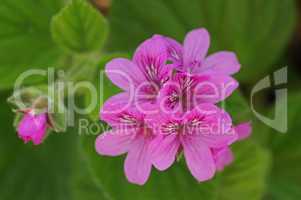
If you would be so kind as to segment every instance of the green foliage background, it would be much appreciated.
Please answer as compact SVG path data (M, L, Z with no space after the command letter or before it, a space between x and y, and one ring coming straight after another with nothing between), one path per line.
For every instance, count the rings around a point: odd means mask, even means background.
M61 200L98 200L102 199L124 200L128 199L147 200L165 199L170 200L199 199L230 200L289 199L296 200L301 198L301 138L299 117L301 117L301 90L289 88L288 133L282 135L256 120L250 110L247 97L249 90L257 81L279 68L279 64L289 64L287 60L287 49L296 25L296 0L133 0L113 0L109 15L105 17L90 1L80 0L0 0L0 120L1 125L0 138L0 199L7 200ZM155 33L171 36L181 41L187 32L196 27L206 27L212 35L211 52L222 50L230 50L236 52L242 64L242 70L237 76L244 90L235 92L226 102L226 107L237 123L252 119L254 131L251 139L233 145L235 160L233 164L220 173L211 181L199 184L193 179L182 160L164 173L153 170L150 179L144 187L128 184L123 173L123 157L116 158L100 157L94 150L95 134L87 133L79 135L76 127L70 127L66 133L52 133L41 146L26 145L19 139L13 126L14 114L7 103L7 97L11 95L15 80L23 72L29 69L44 69L54 67L68 71L68 78L75 81L90 81L104 94L104 99L99 99L97 109L91 112L88 119L92 122L103 125L98 120L98 110L105 99L119 91L107 78L100 89L98 77L106 62L115 57L127 57L132 54L138 44ZM256 102L263 112L272 114L273 105L266 102L267 92ZM33 77L26 81L27 85L47 85L47 78ZM79 103L84 106L91 100L85 90L77 94ZM293 82L299 84L301 77L295 74ZM295 73L289 66L289 74Z

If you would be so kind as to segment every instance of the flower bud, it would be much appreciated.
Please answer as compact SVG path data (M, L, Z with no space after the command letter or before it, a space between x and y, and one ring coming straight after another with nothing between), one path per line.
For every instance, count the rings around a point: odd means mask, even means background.
M26 143L30 142L31 141L36 145L38 145L42 143L45 138L47 131L47 113L35 114L32 110L26 113L25 113L17 128L19 138L20 138Z

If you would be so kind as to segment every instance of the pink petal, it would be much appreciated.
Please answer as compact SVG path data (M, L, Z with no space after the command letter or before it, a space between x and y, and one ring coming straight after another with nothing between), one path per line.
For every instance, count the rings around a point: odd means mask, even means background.
M165 37L167 48L169 58L172 62L174 66L182 68L183 66L183 49L180 43L179 43L175 40L171 38L167 37Z
M24 142L28 142L31 141L36 145L37 145L41 144L45 136L47 129L47 115L48 114L44 113L37 115L34 114L29 112L25 114L18 126L18 134L20 138L24 140Z
M247 138L251 135L252 130L251 123L249 122L245 122L247 123L242 123L238 125L234 128L237 134L238 134L239 140L243 140Z
M184 42L184 53L183 57L184 63L184 67L187 69L192 67L199 66L207 54L210 44L210 38L209 34L207 30L202 28L203 29L197 29L192 31L187 34L185 39Z
M114 84L123 89L127 91L135 89L133 87L137 86L145 81L143 73L140 70L133 62L127 59L121 58L117 58L115 59L114 59L108 63L107 64L105 68L106 72L107 75Z
M212 179L214 175L216 170L215 165L212 154L209 148L203 142L196 140L191 140L188 138L184 137L182 138L182 142L184 153L185 159L188 167L192 175L200 182Z
M151 162L151 154L149 148L149 141L146 141L144 137L140 137L136 138L134 142L131 145L130 149L126 158L124 166L125 174L129 182L140 185L144 185L146 182L150 174L152 165Z
M227 133L224 135L213 135L215 134L209 135L205 134L197 138L203 141L206 145L212 148L220 148L224 146L229 145L236 141L237 139L237 135L233 133Z
M45 113L38 115L36 115L32 113L26 113L19 124L18 129L20 135L29 136L34 134L44 128L47 121L47 116Z
M95 143L96 152L102 155L113 156L117 156L126 153L129 149L130 146L133 141L133 139L134 133L130 131L112 130L114 131L109 131L102 134L98 136Z
M156 35L151 38L143 42L137 49L134 55L133 61L134 59L134 61L138 66L144 75L144 76L149 82L153 82L159 85L161 85L168 77L170 73L170 69L165 67L166 62L168 58L168 54L167 49L166 42L163 36L157 35Z
M239 71L240 67L240 63L239 63L235 53L231 52L229 52L223 51L225 52L220 52L213 54L208 57L207 57L202 66L203 67L198 68L198 72L195 73L210 74L231 75Z
M153 151L152 158L152 162L157 169L162 171L165 170L171 166L174 162L176 158L177 153L180 146L180 142L178 136L174 134L172 134L162 138L158 137L152 142L156 143L152 146Z
M106 122L112 126L115 127L121 125L121 126L125 125L124 121L120 118L126 115L133 117L139 122L142 118L142 113L141 115L132 103L133 101L131 98L128 93L120 93L116 95L109 98L104 104L100 112L100 119Z
M218 171L222 171L224 168L226 166L232 163L234 159L233 153L229 147L223 147L225 148L217 149L213 149L213 154L215 159L216 165L216 167Z
M45 126L41 131L40 129L40 133L39 131L36 135L32 136L32 141L34 145L40 145L43 141L44 137L45 138L47 131L47 127Z
M216 103L224 100L228 97L237 89L239 85L237 81L231 77L229 76L217 75L213 75L215 76L210 76L208 80L198 84L196 88L196 93L195 100L197 104L209 102L207 103Z
M188 126L187 131L188 136L195 140L200 140L204 143L209 147L214 148L220 148L231 144L237 140L238 136L232 128L232 122L231 118L229 114L212 104L201 104L193 110L186 113L185 118L185 124Z

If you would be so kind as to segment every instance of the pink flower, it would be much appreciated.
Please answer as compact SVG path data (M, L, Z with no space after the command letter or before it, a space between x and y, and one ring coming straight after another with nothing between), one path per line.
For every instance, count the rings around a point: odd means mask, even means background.
M201 103L216 103L224 100L231 95L234 90L237 89L239 84L231 76L229 76L240 70L240 65L234 53L228 52L218 52L206 58L209 46L209 33L204 29L196 29L187 34L183 47L176 41L170 38L165 37L166 45L168 53L168 58L173 64L174 68L179 70L180 72L174 73L170 80L163 86L160 92L160 99L159 103L164 106L165 110L169 111L174 109L183 111L191 109Z
M225 146L225 147L217 149L212 149L212 151L214 158L217 170L220 171L221 171L225 168L224 167L232 163L234 159L233 153L232 153L231 149L227 146ZM235 131L238 136L237 140L243 140L250 136L251 132L251 124L248 122L237 125L234 129Z
M127 104L129 103L125 101L127 93L122 93L111 98L111 100L107 101L103 107L101 113L101 119L112 125L113 129L102 134L98 137L95 144L97 152L101 155L116 156L127 153L127 156L124 165L125 174L129 182L142 185L146 182L150 174L152 165L151 160L151 153L150 144L154 137L152 130L147 127L144 120L144 115L139 112L136 108Z
M164 170L171 166L175 160L178 153L182 148L183 150L185 159L189 169L193 176L199 181L205 181L211 179L214 175L216 170L216 166L213 154L211 150L212 148L218 149L228 146L236 140L238 136L232 127L232 122L230 117L226 112L211 104L201 104L191 111L186 112L182 117L175 117L175 115L169 115L161 114L155 117L150 117L150 124L158 136L153 140L151 149L154 149L152 160L155 167L160 170Z
M21 121L18 126L18 134L21 139L26 143L30 141L31 141L36 145L37 145L41 144L46 135L47 127L47 115L46 113L38 114L37 115L32 112L28 112L26 113L25 113Z
M169 54L169 58L179 70L195 74L210 75L231 75L239 71L240 65L235 54L236 53L226 51L218 52L206 57L207 55L210 44L210 38L209 34L207 30L203 28L199 29L196 29L188 33L185 38L183 46L176 41L170 38L166 38L166 42Z
M167 49L165 44L165 40L163 36L156 35L151 38L143 42L137 49L135 53L132 61L123 58L119 58L111 60L106 66L106 73L107 75L113 83L125 91L132 93L130 94L136 93L135 100L136 102L140 102L142 106L145 104L151 104L155 102L159 91L162 86L169 78L171 71L171 65L166 65L168 54Z
M209 33L204 29L196 29L187 34L183 46L174 40L160 35L156 35L142 43L136 51L132 61L121 58L114 59L106 65L106 73L113 83L125 91L115 96L106 101L100 113L100 118L111 126L112 130L105 132L97 138L95 146L98 153L102 155L115 156L128 153L123 167L127 178L131 183L142 185L147 181L153 164L160 171L169 168L174 162L178 154L183 152L188 167L192 175L200 182L211 179L217 170L221 170L233 161L233 156L230 145L234 142L247 137L252 129L248 123L233 126L231 117L226 112L214 105L230 96L239 84L230 76L240 70L240 65L234 53L228 52L219 52L207 57L209 45Z

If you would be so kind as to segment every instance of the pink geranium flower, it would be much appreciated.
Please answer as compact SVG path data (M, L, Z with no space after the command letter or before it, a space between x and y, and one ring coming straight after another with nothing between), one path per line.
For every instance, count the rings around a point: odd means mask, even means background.
M132 61L121 58L114 59L106 65L106 73L113 83L125 91L115 96L106 101L100 113L100 118L111 126L112 130L106 132L98 137L96 141L96 150L100 155L115 156L127 153L124 168L127 179L133 183L142 185L147 181L153 164L158 170L165 170L171 166L179 153L183 152L188 167L193 176L200 182L211 179L217 170L221 170L233 161L233 155L229 145L236 141L248 137L251 129L249 124L240 124L234 128L231 118L226 112L214 105L228 97L239 85L231 76L239 70L240 66L235 54L230 52L219 52L207 57L209 45L209 33L204 29L196 29L187 34L183 46L174 40L160 35L156 35L142 43L136 51Z
M116 156L127 153L127 156L124 165L125 174L129 182L142 185L146 182L150 174L152 165L151 160L151 153L152 151L150 147L151 142L154 138L152 130L147 127L144 120L145 116L138 111L134 106L128 105L126 92L121 94L114 96L108 101L104 105L101 112L101 119L112 125L113 129L102 134L96 139L96 149L99 154L110 156Z
M109 62L106 66L106 73L107 75L113 83L125 91L137 94L135 97L135 101L139 103L141 106L151 104L155 102L159 91L162 86L169 78L171 71L171 65L166 65L168 54L166 45L165 40L163 36L156 35L151 38L143 42L137 49L135 53L132 61L124 58L116 58Z
M193 176L199 181L205 181L211 179L214 175L216 170L216 166L213 154L211 150L213 148L217 149L225 147L237 140L237 135L232 126L232 122L230 117L226 112L211 104L202 104L191 111L186 112L184 116L180 118L173 115L158 114L160 115L150 117L149 123L159 136L152 142L152 149L154 149L152 160L155 167L160 170L164 170L171 166L175 160L178 153L183 149L185 159L188 167Z
M229 76L240 70L240 65L234 53L225 51L216 53L206 58L209 46L210 40L209 34L206 29L196 29L187 34L183 46L173 39L165 37L168 54L168 58L173 64L174 68L181 72L175 72L172 77L162 88L160 92L160 99L159 103L168 111L176 109L177 111L181 109L183 111L192 109L200 103L216 103L225 99L240 85L231 76Z
M176 41L170 38L166 38L169 55L169 60L173 61L174 64L179 70L195 74L210 75L231 75L239 71L240 65L236 56L235 53L227 51L223 51L215 53L207 57L206 58L210 44L210 38L209 34L207 30L203 28L199 29L195 29L187 34L184 41L183 46Z
M33 111L30 111L25 113L23 117L18 126L18 134L21 139L26 143L30 141L31 141L36 145L37 145L41 144L46 135L47 129L47 113L38 114L34 114Z

